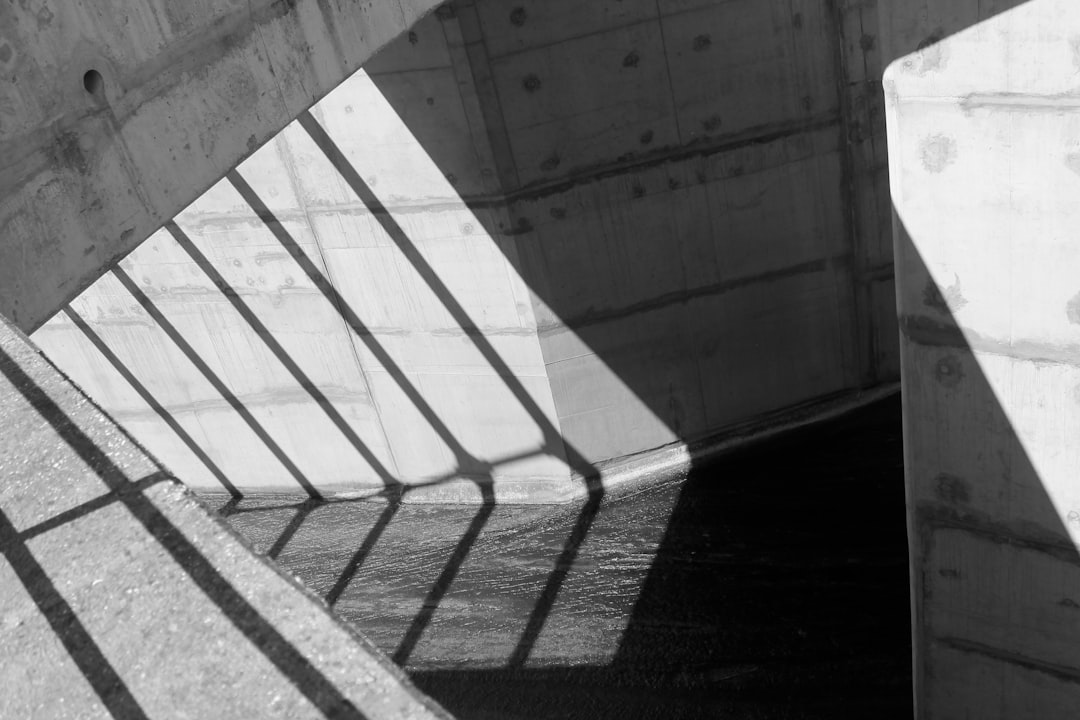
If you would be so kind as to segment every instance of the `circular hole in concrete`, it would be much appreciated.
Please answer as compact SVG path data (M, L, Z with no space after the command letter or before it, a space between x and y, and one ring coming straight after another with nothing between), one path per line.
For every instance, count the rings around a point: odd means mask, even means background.
M96 69L90 69L83 75L83 85L85 90L92 95L99 95L103 91L104 85L104 81L102 76Z

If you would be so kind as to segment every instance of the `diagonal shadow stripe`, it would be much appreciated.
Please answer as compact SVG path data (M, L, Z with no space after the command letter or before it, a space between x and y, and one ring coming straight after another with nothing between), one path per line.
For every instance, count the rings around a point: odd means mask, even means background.
M335 605L358 571L376 543L397 512L400 507L400 502L391 500L380 514L376 522L343 570L335 584L326 595L326 603L331 606Z
M71 421L64 412L4 350L0 349L0 371L61 438L120 499L134 517L165 550L194 583L237 629L326 717L353 720L365 717L320 671L242 596L176 526L144 495L124 492L131 482L113 460Z
M560 590L576 559L592 525L599 512L604 494L602 486L598 481L592 481L590 485L589 497L582 508L571 532L568 536L552 570L527 622L521 637L508 661L508 667L520 667L525 663L540 634L547 619L551 613Z
M543 433L547 451L556 456L560 447L564 450L570 466L586 479L597 475L597 469L562 436L470 317L435 271L331 138L308 110L298 115L298 121L357 196L379 222L387 234L505 384Z
M343 320L358 337L427 421L455 456L459 471L468 472L474 468L482 472L490 472L490 466L469 453L407 377L404 372L375 338L359 317L323 273L299 246L273 213L263 202L237 171L233 170L227 176L233 186L324 296L338 311Z
M494 503L486 502L481 505L457 544L443 570L429 590L418 613L406 631L392 658L398 665L404 665L418 643L420 638L430 623L439 605L452 583L494 509Z
M214 388L240 416L311 498L322 499L321 495L310 481L244 405L202 359L194 349L145 294L121 268L114 267L113 274L211 384Z
M105 343L101 337L91 329L84 319L68 306L63 311L95 347L124 379L199 459L229 493L234 498L239 498L243 495L228 478L221 469L179 423L172 414L168 412Z
M352 427L320 389L315 385L239 295L176 223L171 221L164 226L176 241L202 270L300 385L309 393L319 407L387 486L401 484L397 480L361 439Z
M298 507L293 517L279 536L275 542L268 550L266 554L272 559L276 559L301 526L311 512L319 506L315 505L317 501L309 500Z
M123 495L140 493L156 484L173 480L166 471L162 470L153 473L139 480L130 482L117 492L110 492L89 500L53 516L21 531L18 535L23 541L27 541L87 515L121 500Z
M139 720L148 717L118 674L34 556L7 516L0 509L0 551L5 556L24 587L48 622L53 631L110 714L119 720Z

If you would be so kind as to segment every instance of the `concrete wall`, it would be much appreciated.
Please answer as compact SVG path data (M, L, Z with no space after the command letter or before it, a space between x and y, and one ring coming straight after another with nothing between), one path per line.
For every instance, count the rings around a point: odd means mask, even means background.
M44 349L194 487L275 490L370 491L388 484L429 485L437 498L476 496L490 479L502 499L560 499L582 490L570 473L589 474L598 463L667 445L703 440L771 414L896 379L898 369L874 5L863 3L663 3L635 2L454 2L414 27L238 169L239 183L224 180L125 261L121 268L145 299L108 275L34 336Z
M1035 0L1024 3L932 2L919 9L895 4L883 18L884 34L896 43L885 82L901 320L906 461L912 570L917 717L1039 718L1071 716L1080 701L1080 661L1077 613L1080 606L1080 492L1076 480L1080 426L1080 343L1076 232L1080 122L1076 113L1080 8L1063 0Z
M127 253L245 157L437 4L436 0L418 0L341 6L316 0L220 0L154 0L150 2L50 3L34 0L0 6L0 274L0 312L26 330L34 329L101 274L101 269Z

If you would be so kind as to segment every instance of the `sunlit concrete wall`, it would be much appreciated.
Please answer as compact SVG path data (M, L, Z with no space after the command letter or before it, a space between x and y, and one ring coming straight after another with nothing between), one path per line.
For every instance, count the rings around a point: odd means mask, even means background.
M1080 279L1080 248L1077 244L1080 140L1080 6L1063 0L971 4L940 1L913 8L896 2L882 21L898 49L886 75L891 192L896 212L896 253L901 317L906 467L908 483L914 622L916 698L919 718L1042 718L1071 716L1080 702L1080 485L1076 484L1080 461Z
M278 490L370 491L388 484L426 485L438 497L475 497L490 479L503 499L561 499L582 489L572 478L610 460L664 446L706 440L763 417L893 380L899 373L874 4L805 2L665 3L635 2L453 2L411 29L317 106L308 124L295 123L237 169L247 192L224 180L122 263L122 271L146 298L142 301L113 274L104 278L34 336L52 357L194 487ZM288 254L298 247L332 291L328 292ZM220 281L198 265L185 241L206 257ZM118 364L146 389L140 397ZM158 309L181 341L162 329ZM348 167L333 166L337 150Z

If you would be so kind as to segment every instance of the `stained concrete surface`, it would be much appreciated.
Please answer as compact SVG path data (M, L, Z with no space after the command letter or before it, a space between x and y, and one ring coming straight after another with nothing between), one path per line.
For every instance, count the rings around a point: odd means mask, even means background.
M493 507L393 505L375 502L296 504L277 498L249 499L224 507L231 524L288 569L406 668L415 682L460 718L608 718L649 717L814 718L911 716L909 602L898 398L894 397L844 417L735 452L679 481L603 500L575 555L565 547L581 523L581 507Z

